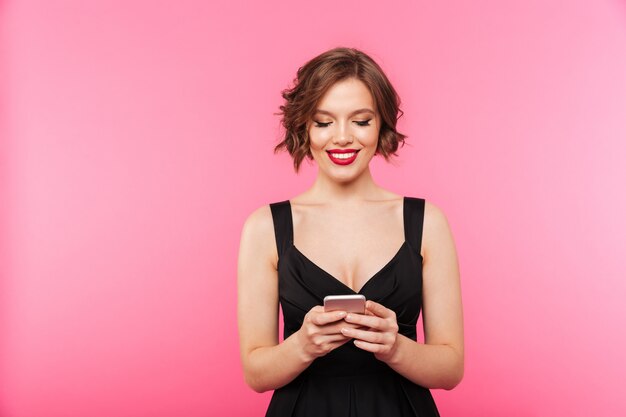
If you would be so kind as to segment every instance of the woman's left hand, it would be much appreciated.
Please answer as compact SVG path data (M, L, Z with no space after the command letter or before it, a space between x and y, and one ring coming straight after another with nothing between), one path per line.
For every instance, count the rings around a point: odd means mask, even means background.
M386 362L390 360L395 352L397 347L398 326L395 312L378 303L368 300L365 307L366 309L365 314L350 313L343 319L347 322L357 324L365 329L342 328L342 333L347 336L354 338L354 344L361 349L374 353L375 357L381 361Z

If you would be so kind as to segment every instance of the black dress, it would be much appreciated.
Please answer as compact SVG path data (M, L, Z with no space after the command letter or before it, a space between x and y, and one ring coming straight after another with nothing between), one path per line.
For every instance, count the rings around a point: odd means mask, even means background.
M383 362L376 359L373 353L357 348L352 342L348 342L324 356L316 359L297 377L285 386L275 390L267 410L266 417L284 417L288 416L309 417L335 417L412 416L427 417L440 416L429 389L416 385L396 372ZM393 310L396 314L400 333L416 341L416 324L421 310L422 268L421 245L425 199L404 196L403 207L404 231L405 240L393 258L368 280L358 293ZM287 200L270 204L273 220L279 258L278 263L279 296L284 318L284 335L285 339L301 327L305 314L316 305L322 305L325 295L356 294L352 289L319 267L298 250L293 243L293 226L290 202Z

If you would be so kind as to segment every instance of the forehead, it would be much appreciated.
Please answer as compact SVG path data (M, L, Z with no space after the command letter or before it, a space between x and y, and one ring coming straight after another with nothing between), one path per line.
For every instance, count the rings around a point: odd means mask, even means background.
M373 98L366 84L359 80L354 78L344 80L340 81L331 86L318 103L317 110L322 110L336 114L348 114L357 109L369 108L375 111L374 102Z

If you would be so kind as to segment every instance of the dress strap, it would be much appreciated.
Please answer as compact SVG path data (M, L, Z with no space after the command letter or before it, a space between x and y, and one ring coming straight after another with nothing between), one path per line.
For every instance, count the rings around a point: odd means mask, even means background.
M425 203L425 199L414 197L404 197L404 224L405 238L418 254L420 254L421 249Z
M292 244L293 238L293 227L291 209L289 200L278 202L270 203L271 210L273 219L274 229L279 259L281 258L285 250Z

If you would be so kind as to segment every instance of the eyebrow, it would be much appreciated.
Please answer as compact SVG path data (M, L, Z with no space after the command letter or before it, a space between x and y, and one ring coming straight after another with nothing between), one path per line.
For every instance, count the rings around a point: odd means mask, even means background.
M374 111L368 108L362 108L354 111L349 114L349 116L351 116L362 113L368 113L375 114ZM316 109L315 115L316 114L325 114L330 116L334 116L334 114L328 111L320 109Z

